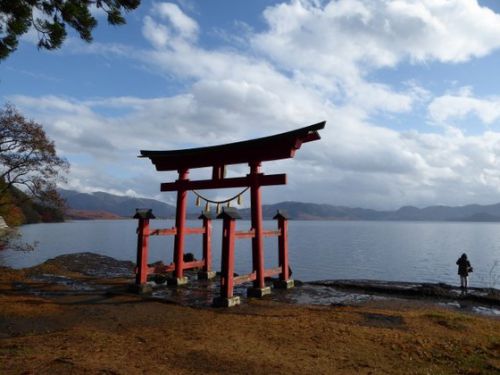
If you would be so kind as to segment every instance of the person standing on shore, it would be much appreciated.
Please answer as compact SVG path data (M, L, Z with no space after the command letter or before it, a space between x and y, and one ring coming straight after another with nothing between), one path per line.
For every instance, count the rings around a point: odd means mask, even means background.
M462 293L466 293L467 292L468 280L468 274L473 271L473 269L465 253L463 253L456 263L458 266L458 274L460 277L460 281Z

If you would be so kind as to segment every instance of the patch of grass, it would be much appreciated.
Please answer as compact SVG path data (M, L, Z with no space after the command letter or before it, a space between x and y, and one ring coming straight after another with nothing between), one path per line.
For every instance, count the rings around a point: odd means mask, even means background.
M12 344L10 345L0 346L0 358L4 357L8 357L26 355L31 355L33 351L29 348L23 345Z
M391 315L371 313L361 313L365 321L364 323L369 326L384 328L397 328L401 329L406 327L405 321L403 317L399 315Z
M457 358L459 362L457 364L458 368L462 369L460 373L469 374L500 374L500 367L494 361L484 350L478 349L472 353L464 356L460 358Z
M496 337L495 337L493 338L492 338L488 346L488 350L489 349L495 352L500 353L500 338Z
M453 314L452 313L435 311L436 312L432 312L424 314L424 317L439 325L449 329L460 331L463 331L468 329L467 323L472 322L472 318L465 315Z
M500 337L496 334L496 330L491 331L487 331L495 326L482 318L458 313L457 312L439 311L427 311L420 316L425 320L430 322L429 333L436 332L436 335L432 335L434 343L433 348L433 358L440 367L449 367L451 374L500 374L500 362L498 359L498 355L500 347ZM437 331L438 327L444 327L446 330Z

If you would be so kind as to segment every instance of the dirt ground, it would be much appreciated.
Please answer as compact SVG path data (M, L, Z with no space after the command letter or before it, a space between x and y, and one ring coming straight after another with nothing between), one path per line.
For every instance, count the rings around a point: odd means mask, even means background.
M240 306L228 309L196 308L145 299L135 295L123 293L128 280L114 279L103 281L111 290L76 291L66 287L29 279L28 272L1 268L0 273L0 374L500 374L500 319L446 310L426 302L396 299L378 300L354 306L313 306L285 304L268 300L248 299ZM54 293L49 297L38 296L32 290L50 290ZM72 277L85 277L74 273Z

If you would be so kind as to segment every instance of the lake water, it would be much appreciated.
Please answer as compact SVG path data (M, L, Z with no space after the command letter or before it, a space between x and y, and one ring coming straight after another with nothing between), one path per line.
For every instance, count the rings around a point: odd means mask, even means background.
M470 278L471 286L490 287L492 282L491 276L500 275L500 264L490 272L495 263L500 261L500 223L405 222L371 222L305 221L289 221L289 246L290 262L293 272L293 278L304 281L331 279L369 279L399 281L458 283L457 268L455 262L462 252L466 252L474 268ZM124 260L136 260L136 234L137 220L121 220L116 221L75 221L63 223L26 225L20 228L24 242L38 242L36 250L28 253L5 250L0 252L0 264L17 268L33 266L61 254L81 252L93 252ZM173 256L173 236L156 236L151 238L149 262L160 260L170 264ZM251 272L251 241L247 239L237 240L235 262L235 272L242 274ZM215 270L220 270L221 220L214 222L213 245L213 265ZM277 238L265 238L266 267L277 267ZM196 258L201 258L201 235L191 235L186 237L186 252L193 252ZM151 228L170 228L175 224L170 220L151 220ZM249 221L238 221L238 230L247 230L251 227ZM276 229L275 221L265 221L265 229ZM200 221L189 221L189 226L201 226ZM500 288L500 279L494 287Z

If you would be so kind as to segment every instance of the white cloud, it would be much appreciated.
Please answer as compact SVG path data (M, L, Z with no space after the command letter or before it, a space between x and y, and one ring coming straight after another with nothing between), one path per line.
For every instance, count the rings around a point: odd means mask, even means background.
M49 95L38 98L19 95L15 95L8 98L10 99L21 107L32 107L36 106L40 111L56 111L59 113L69 114L79 116L86 116L91 113L89 108L75 100L67 99L53 95Z
M325 2L297 0L267 8L264 14L271 30L255 35L252 41L255 47L261 50L280 64L291 69L320 70L326 75L343 77L355 75L364 68L375 68L393 66L406 59L415 62L430 61L434 60L453 63L466 61L474 57L484 56L500 46L500 16L489 9L481 6L475 1L467 0L446 1L426 0L422 1L400 0L396 1L378 0L345 0Z
M150 16L146 16L144 20L143 30L143 34L145 38L151 42L156 48L160 48L166 46L169 38L169 33L168 29L164 26L157 23Z
M172 26L183 38L192 39L196 39L199 29L198 24L191 18L184 13L176 4L172 3L157 3L153 5L152 12L159 15L160 17L169 21Z
M198 34L199 28L197 23L183 12L176 4L170 3L155 3L151 10L151 16L144 17L142 33L145 38L157 49L162 49L164 48L176 50L186 48L189 43L196 41ZM160 23L166 20L166 24Z
M473 115L483 123L488 125L492 124L500 119L500 97L480 98L474 97L470 88L466 87L461 89L456 93L447 94L433 99L428 108L428 112L431 120L439 124L446 124L455 120L461 120L465 118L469 115Z

